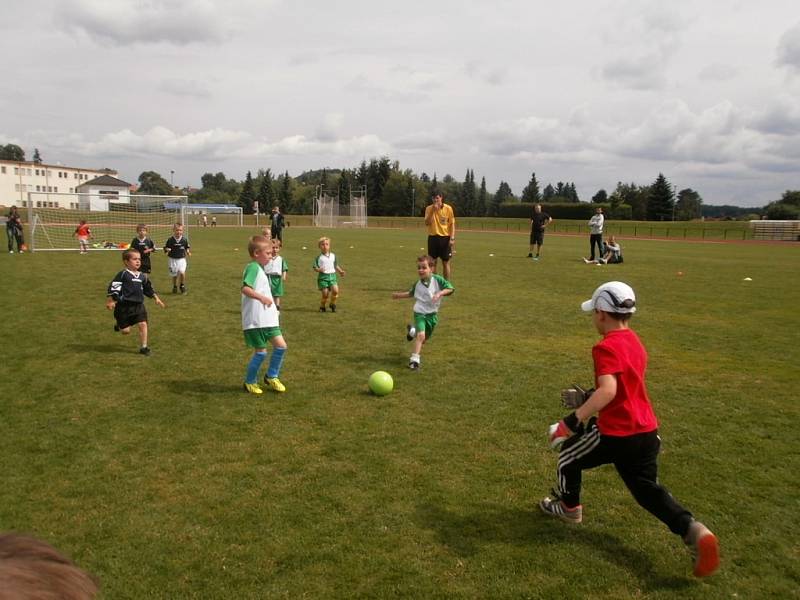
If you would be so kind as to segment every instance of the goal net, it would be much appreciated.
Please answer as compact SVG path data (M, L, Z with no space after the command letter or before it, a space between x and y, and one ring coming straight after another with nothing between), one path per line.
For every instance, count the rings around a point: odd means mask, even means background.
M349 200L348 204L341 204L339 196L320 189L315 200L314 221L314 226L331 228L342 227L367 227L367 210L366 185L355 189L351 189L349 193Z
M334 195L323 190L320 190L315 200L314 221L314 226L319 227L334 228L338 226L339 212L339 202L338 195Z
M141 223L148 227L148 235L159 248L171 235L173 225L177 222L183 223L187 233L189 226L186 218L187 196L156 196L138 195L107 197L98 194L54 193L29 192L27 206L30 235L30 251L50 251L79 250L79 244L74 233L82 219L89 226L92 235L89 244L89 249L95 251L100 250L119 249L126 246L136 235L136 227Z

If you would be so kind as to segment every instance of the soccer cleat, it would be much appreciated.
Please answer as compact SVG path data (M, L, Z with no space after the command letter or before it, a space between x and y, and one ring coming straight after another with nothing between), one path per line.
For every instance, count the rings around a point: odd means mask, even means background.
M330 304L330 311L333 313L337 312L336 311L336 304Z
M582 505L571 508L566 507L560 499L555 499L548 497L544 497L539 503L540 509L545 513L566 522L574 524L578 524L582 522Z
M14 254L14 251L13 250L9 250L9 254Z
M139 353L145 356L149 356L151 355L151 351L150 348L145 346L140 348Z
M320 306L319 311L320 312L324 313L325 311L326 313L326 307L324 306Z
M248 393L258 395L264 393L260 386L256 383L249 383L245 382L243 385L244 390Z
M527 258L533 258L532 252L531 254L530 252L527 256Z
M409 324L408 326L407 324L407 333L406 337L407 341L412 341L416 335L416 332L415 327Z
M412 370L419 370L420 368L420 363L412 360L412 361L409 362L409 368Z
M277 392L282 393L286 391L286 388L280 381L277 377L271 378L265 377L264 381L271 389Z
M591 261L588 259L584 257L583 256L583 260L585 264L590 264Z
M120 330L120 328L116 323L113 327L113 328L115 332L119 332Z
M684 540L687 545L691 547L694 557L694 563L693 574L698 577L705 577L713 574L719 568L719 547L717 537L704 525L698 521L692 521Z
M538 255L533 257L533 261L539 261L540 259L540 257Z
M177 286L173 286L172 290L172 294L177 294L178 292Z
M277 312L278 311L282 310L281 309L280 305L279 304L275 304Z
M181 285L180 288L180 293L182 294L186 294L187 292L185 285Z

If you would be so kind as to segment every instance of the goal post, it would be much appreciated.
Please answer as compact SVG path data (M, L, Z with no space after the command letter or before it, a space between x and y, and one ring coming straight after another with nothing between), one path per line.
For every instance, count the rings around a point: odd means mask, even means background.
M340 227L367 227L367 208L366 185L350 190L345 204L337 193L330 192L318 186L314 202L314 226L319 227L333 228Z
M169 237L176 222L182 222L187 232L189 225L186 218L187 196L163 196L133 195L110 199L98 198L98 194L28 192L27 208L30 233L30 251L79 251L79 245L74 233L80 221L84 220L91 230L92 238L88 244L91 251L117 249L129 243L136 235L137 224L145 224L148 229L148 235L159 248Z

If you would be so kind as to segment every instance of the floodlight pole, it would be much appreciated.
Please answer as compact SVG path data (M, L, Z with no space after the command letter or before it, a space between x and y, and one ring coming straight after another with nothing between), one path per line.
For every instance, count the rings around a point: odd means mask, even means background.
M415 188L413 185L413 181L412 183L412 197L411 210L411 214L412 218L414 216L415 202Z

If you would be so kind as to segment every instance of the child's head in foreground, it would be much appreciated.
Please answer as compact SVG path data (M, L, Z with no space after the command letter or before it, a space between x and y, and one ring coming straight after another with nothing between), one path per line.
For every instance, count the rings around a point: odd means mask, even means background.
M184 230L184 227L182 223L175 223L173 227L173 232L176 234L182 234Z
M431 256L427 255L422 255L417 258L417 268L420 279L427 279L431 276L433 269L435 265L435 260Z
M130 269L134 270L138 270L141 264L141 256L139 251L134 249L127 249L122 252L122 259L125 265Z
M590 299L582 303L581 307L584 312L603 313L615 321L627 323L636 310L636 298L633 289L627 284L617 281L612 281L600 285L594 292Z
M144 224L138 224L136 228L137 233L140 238L142 238L146 236L147 232L147 226Z
M265 237L260 235L257 235L250 238L248 245L248 252L251 257L262 265L268 262L272 255L272 242Z
M320 249L324 252L327 252L330 248L330 238L323 236L318 241L318 245Z

